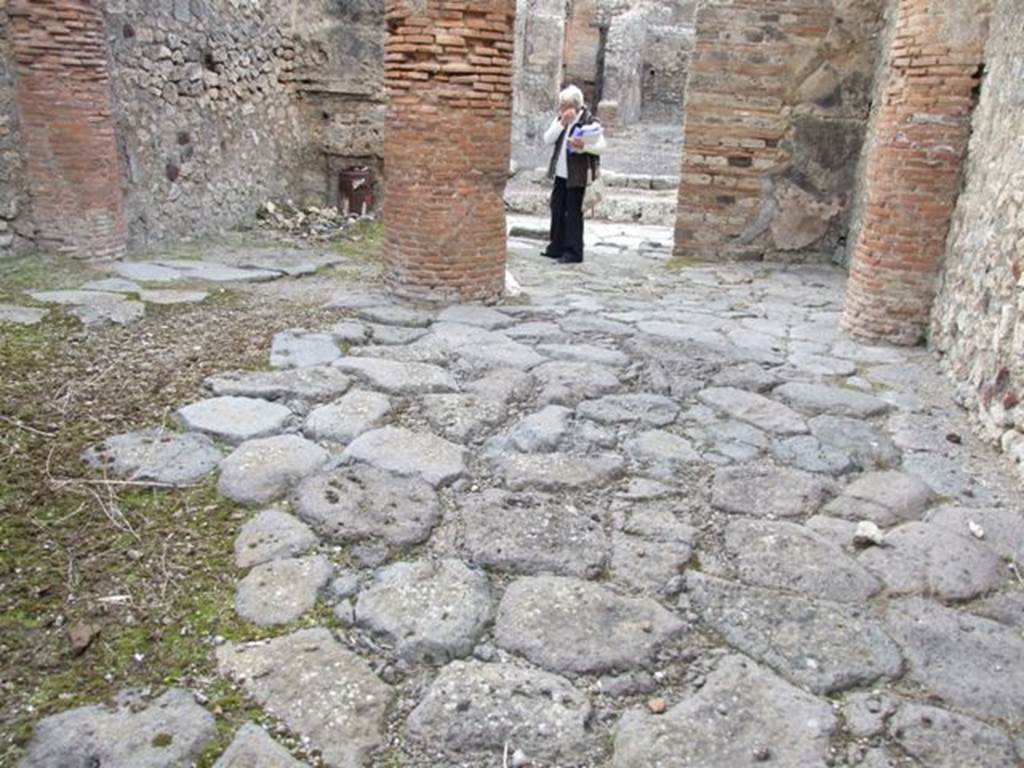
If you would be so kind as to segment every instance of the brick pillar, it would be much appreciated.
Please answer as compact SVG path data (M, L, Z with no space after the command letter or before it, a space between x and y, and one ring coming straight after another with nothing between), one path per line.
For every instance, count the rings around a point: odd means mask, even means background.
M392 292L406 297L433 300L476 300L496 297L505 289L506 223L503 192L508 173L510 150L513 32L516 0L386 0L385 78L389 99L385 131L385 278Z
M984 48L982 14L976 6L971 13L966 0L955 2L948 0L899 0L887 78L867 162L863 219L851 260L842 328L853 336L908 345L918 344L924 336L936 290L938 270L957 197Z
M11 21L11 41L16 64L17 92L32 217L40 246L87 258L114 258L123 254L126 237L120 176L101 0L13 0L9 10Z

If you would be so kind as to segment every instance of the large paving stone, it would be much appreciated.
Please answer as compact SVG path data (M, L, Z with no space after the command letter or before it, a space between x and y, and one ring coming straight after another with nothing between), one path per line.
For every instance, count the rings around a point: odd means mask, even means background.
M888 403L874 396L852 390L824 385L798 382L792 382L781 385L773 391L773 396L789 404L797 409L813 415L826 414L856 418L867 418L885 413L891 407Z
M972 539L955 533L944 527L922 522L911 522L896 527L885 534L885 547L871 547L858 558L859 563L874 573L885 582L887 592L892 595L915 594L933 595L943 600L954 601L968 600L1002 585L1006 578L1006 570L999 556L991 549Z
M791 682L819 694L826 694L900 675L902 660L899 650L867 608L781 593L742 585L697 573L686 576L692 603L703 619L732 646L769 666Z
M933 453L919 452L906 455L902 467L905 473L918 477L937 493L952 500L960 498L970 503L986 504L990 501L992 496L991 489L966 467L962 459L949 457Z
M243 269L226 265L221 263L195 260L158 260L157 265L170 268L182 273L185 278L193 280L200 280L219 283L242 282L265 282L282 278L284 273L276 270L256 269Z
M769 436L764 432L751 425L735 420L716 421L709 425L701 427L692 427L686 430L686 435L692 439L697 449L710 461L719 456L722 463L737 462L750 462L756 460L771 443Z
M144 289L138 293L140 300L146 303L168 306L186 304L200 304L210 295L206 292L169 289Z
M304 768L304 764L293 758L287 750L272 739L264 729L253 723L245 723L237 732L235 737L229 747L214 764L212 768Z
M829 704L793 686L743 656L729 656L721 659L699 692L658 716L636 709L626 712L616 730L612 768L721 768L756 764L761 754L769 764L781 768L824 768L828 763L830 738L836 729L836 719Z
M36 724L24 757L18 764L20 768L73 768L93 766L144 768L170 768L192 764L217 735L214 717L197 703L190 692L173 688L140 709L127 705L114 709L97 705L81 707L44 718Z
M352 390L334 402L319 406L309 413L304 424L303 431L308 437L318 440L327 440L345 443L351 442L360 435L383 425L391 413L391 403L388 397L379 393L365 390Z
M180 408L177 412L178 419L187 430L201 432L234 444L239 444L247 440L273 435L283 430L292 414L288 407L259 399L230 396L224 396L202 400Z
M319 592L327 583L333 571L331 563L321 554L307 557L271 560L254 567L250 573L239 582L235 599L235 607L238 614L244 619L260 626L289 624L314 607Z
M367 324L367 329L370 333L374 345L407 345L426 336L430 332L425 328L414 328L374 324Z
M238 396L276 400L296 399L320 402L337 398L348 390L352 383L349 377L332 367L322 366L269 372L259 371L235 371L208 377L205 382L216 396Z
M145 306L142 302L130 300L126 301L80 305L69 307L68 312L80 320L86 326L102 325L110 323L118 325L126 325L141 319L145 314Z
M740 465L719 469L715 475L712 488L712 504L715 508L731 513L754 517L779 518L800 518L815 513L835 493L835 485L831 480L798 470L786 468L778 468L766 463Z
M462 394L448 394L426 395L419 400L424 415L434 429L448 439L462 443L491 431L507 418L509 405L513 401L519 401L529 396L533 383L532 377L524 372L507 369L497 369L483 377L466 385Z
M868 520L885 527L906 521L920 519L923 514L932 495L931 489L917 477L894 471L872 472L860 477L845 488L840 496L828 504L824 509L825 514L854 521Z
M535 494L514 494L495 489L489 489L481 493L461 496L458 518L461 526L461 540L464 553L472 561L486 567L506 572L530 575L546 573L592 578L602 571L608 561L609 543L603 528L601 516L597 511L583 510L554 496Z
M277 333L273 336L269 362L273 368L301 368L327 365L341 357L341 353L331 333L310 333L294 330Z
M553 359L559 359L598 364L613 367L624 367L630 363L630 358L620 351L589 344L549 344L538 345L537 351Z
M903 704L888 722L888 729L893 738L906 753L928 768L1014 768L1020 765L1013 742L1001 731L977 720L932 706L908 702Z
M0 304L0 323L5 323L26 326L36 325L40 322L49 314L49 310L5 304Z
M182 280L184 276L180 271L152 263L144 262L135 263L131 262L123 262L113 265L113 270L126 279L150 283L169 283Z
M354 347L349 350L349 355L364 358L388 360L397 363L410 363L440 366L447 366L452 362L455 356L451 348L435 335L428 333L412 343L404 344L388 344L378 343ZM404 330L418 333L424 329L394 329L386 336L382 335L382 339L393 340L397 331Z
M533 760L552 765L577 765L588 752L588 722L591 712L589 701L565 679L556 675L502 663L487 664L476 661L456 661L445 667L408 718L407 729L412 738L430 751L439 750L458 765L499 765L503 757L503 746L508 743L512 749L520 749Z
M386 713L391 697L390 689L375 676L364 661L338 643L325 628L303 630L259 644L226 644L217 649L218 666L221 672L238 680L247 694L271 715L281 720L288 728L309 740L312 746L320 750L326 765L332 768L368 768L370 751L382 744Z
M364 463L401 476L416 476L436 487L449 483L464 474L466 470L466 452L462 447L429 433L414 432L406 429L389 426L364 433L351 442L342 454L342 459L349 463Z
M454 378L443 368L425 363L407 362L359 357L343 357L334 363L335 367L367 383L374 388L391 394L412 395L443 392L453 392L458 390L458 386Z
M902 647L909 663L908 676L930 693L956 708L983 719L1002 719L1015 726L1024 722L1024 641L1019 632L998 623L959 611L922 598L912 597L893 601L888 612L888 631Z
M488 457L495 474L511 490L561 491L568 490L590 489L606 485L621 476L625 470L625 462L620 456L613 454L601 454L593 456L578 456L565 453L529 454L506 452Z
M954 449L955 445L947 439L947 435L958 432L956 421L945 415L941 416L919 413L896 412L889 417L887 425L895 444L903 450L945 453Z
M570 433L574 411L563 406L549 405L536 412L525 417L513 425L504 433L497 435L488 441L487 448L488 452L498 452L510 450L525 453L554 452Z
M446 307L438 316L438 322L458 323L475 326L489 330L506 327L513 324L516 320L496 309L480 305L462 304Z
M671 482L679 478L688 467L702 462L702 458L688 439L664 430L648 430L638 434L626 441L624 448L626 453L639 467L640 472L661 480Z
M300 555L312 548L317 542L317 537L309 527L291 515L280 510L271 508L261 511L244 525L235 541L234 548L236 567L247 568L272 560Z
M437 562L424 561L395 563L377 572L371 585L360 593L355 608L355 616L358 624L385 637L392 645L397 656L412 662L427 659L439 664L469 654L492 615L493 607L488 579L482 572L471 569L459 560L448 559Z
M901 459L901 454L889 437L879 432L862 420L826 415L822 415L809 420L810 433L823 444L850 457L858 470L867 470L897 466Z
M241 504L252 506L262 505L285 495L292 484L321 468L329 460L329 454L321 447L297 435L288 434L246 441L222 461L218 489L221 494Z
M431 327L432 333L448 346L459 358L462 363L485 369L496 368L510 368L527 371L545 362L547 358L539 354L531 347L518 342L498 331L489 331L474 326L457 323L438 322Z
M666 505L639 504L627 513L612 535L613 549L611 564L612 578L617 582L639 591L651 594L663 594L672 589L692 558L696 531L690 526L679 521Z
M834 476L839 476L854 471L856 465L854 461L847 453L832 446L824 444L812 435L798 435L789 438L773 441L769 448L769 452L778 463L801 470Z
M384 304L377 306L360 308L358 314L361 319L371 322L386 325L417 327L425 327L434 321L434 315L429 312L392 304Z
M621 394L605 396L601 398L580 403L576 410L579 417L587 418L602 424L624 424L648 427L664 427L674 422L679 412L679 406L671 399L657 394Z
M618 390L621 384L615 371L606 367L588 363L553 361L534 368L531 372L540 384L539 403L544 404L556 404L572 407L581 401L601 396Z
M767 370L763 366L756 363L744 363L737 365L731 365L723 369L713 377L712 383L715 387L740 389L758 393L765 393L781 382L778 375Z
M662 645L684 631L684 622L651 599L624 597L602 586L572 578L541 576L520 578L508 587L499 607L495 630L496 643L505 649L524 656L535 664L555 672L594 673L633 669L648 662Z
M394 546L405 546L424 542L440 518L441 512L437 495L431 486L418 478L404 478L367 465L356 465L336 469L306 478L297 487L294 498L295 512L324 536L337 543L350 543L367 539L384 541Z
M174 485L187 485L198 481L215 469L223 454L206 435L174 433L158 428L112 436L84 452L82 458L86 464L117 477L140 481L149 481Z
M508 336L516 340L549 341L560 339L565 336L565 331L556 323L549 321L532 321L518 324L504 329L503 332Z
M975 532L979 527L982 534L981 541L1005 559L1024 565L1024 514L1018 507L968 507L953 505L944 505L929 511L925 519L929 523L946 528L964 537L975 537Z
M756 393L734 388L714 387L699 392L699 401L734 419L751 424L758 428L775 435L794 435L806 433L809 427L801 416L788 407Z
M820 377L836 377L856 375L857 367L855 363L845 359L824 355L802 352L789 355L788 364L799 370Z
M34 300L43 303L65 306L94 306L124 303L125 297L117 293L102 291L76 290L55 290L53 291L31 291L25 292Z

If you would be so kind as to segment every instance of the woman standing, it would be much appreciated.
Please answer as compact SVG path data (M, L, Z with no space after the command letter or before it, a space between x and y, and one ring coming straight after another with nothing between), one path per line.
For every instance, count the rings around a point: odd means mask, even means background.
M542 254L563 263L578 263L583 261L583 217L582 208L584 193L589 180L596 180L600 171L599 156L606 144L599 121L585 106L582 92L575 86L569 86L559 94L559 112L544 135L545 144L554 146L547 177L555 179L551 202L550 242Z

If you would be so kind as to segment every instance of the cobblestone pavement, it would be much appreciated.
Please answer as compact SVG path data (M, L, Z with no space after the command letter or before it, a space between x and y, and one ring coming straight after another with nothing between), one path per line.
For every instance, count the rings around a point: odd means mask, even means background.
M255 628L280 627L270 640L219 645L219 671L332 766L793 766L1017 766L1024 755L1024 583L1024 528L1020 491L995 452L975 438L928 352L859 345L837 331L844 276L835 268L734 265L666 268L670 230L592 225L587 262L577 267L548 263L533 240L510 240L510 266L525 294L492 307L411 308L374 293L336 296L334 326L282 331L267 352L271 370L225 372L209 380L210 398L180 405L180 432L148 431L113 437L86 457L118 474L182 484L218 470L220 492L253 510L235 544L240 580L234 608ZM177 765L210 739L213 716L174 688L145 708L73 710L40 723L23 766L42 766L89 748L107 764ZM218 766L297 765L261 728L246 726ZM333 607L325 626L294 631L288 625L322 603ZM169 746L145 738L149 731L178 734Z

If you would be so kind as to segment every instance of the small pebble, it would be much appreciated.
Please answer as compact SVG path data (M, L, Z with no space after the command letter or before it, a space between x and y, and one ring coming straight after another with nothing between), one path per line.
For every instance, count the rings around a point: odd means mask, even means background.
M663 714L667 708L667 702L662 698L656 698L648 701L647 706L648 710L653 714L658 715Z

